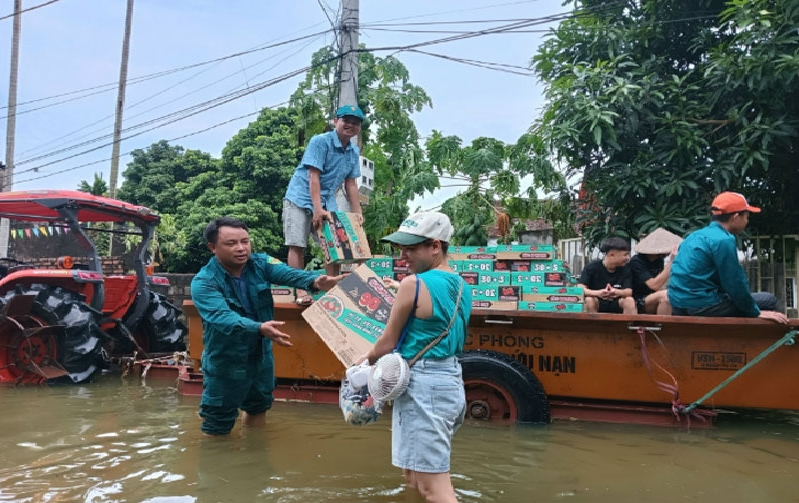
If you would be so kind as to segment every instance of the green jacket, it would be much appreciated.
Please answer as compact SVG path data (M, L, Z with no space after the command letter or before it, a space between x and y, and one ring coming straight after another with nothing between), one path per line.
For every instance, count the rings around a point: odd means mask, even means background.
M319 276L315 273L292 268L282 264L269 263L269 257L265 254L252 254L243 272L247 280L250 301L257 314L257 319L248 318L231 276L214 257L196 274L191 283L191 294L193 302L201 317L203 326L203 340L202 369L210 375L235 379L245 379L251 338L257 335L261 322L273 320L274 304L270 289L272 284L292 286L313 291L312 283ZM271 340L265 339L263 345L263 357L272 360Z

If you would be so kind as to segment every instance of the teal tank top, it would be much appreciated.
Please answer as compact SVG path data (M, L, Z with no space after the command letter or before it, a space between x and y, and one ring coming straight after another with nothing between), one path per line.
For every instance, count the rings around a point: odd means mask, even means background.
M432 300L432 316L427 319L413 318L408 325L408 331L399 350L400 354L407 360L411 359L428 344L440 335L448 326L454 311L460 285L464 282L462 295L458 308L458 313L449 332L439 343L424 354L422 358L440 359L458 355L462 352L465 340L465 335L471 312L471 291L459 275L434 269L416 275L417 281L421 281L427 288Z

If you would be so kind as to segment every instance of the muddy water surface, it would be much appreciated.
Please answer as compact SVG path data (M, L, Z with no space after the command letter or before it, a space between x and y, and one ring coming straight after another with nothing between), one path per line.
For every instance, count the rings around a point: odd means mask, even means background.
M419 500L403 489L399 471L390 466L390 417L360 429L343 424L337 406L279 403L270 411L265 429L236 429L228 439L207 439L200 434L196 398L178 396L170 381L140 381L107 377L87 386L18 389L0 388L0 502L146 502L150 503L241 502L407 502ZM688 430L562 422L545 427L500 427L469 423L456 436L452 463L454 481L462 502L673 502L696 501L751 502L799 502L799 415L775 414L767 416L729 417L713 430Z

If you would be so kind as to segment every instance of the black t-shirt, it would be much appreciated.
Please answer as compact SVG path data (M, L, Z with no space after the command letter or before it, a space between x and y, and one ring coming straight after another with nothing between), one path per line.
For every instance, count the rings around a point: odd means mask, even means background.
M660 257L654 261L650 261L646 256L638 254L632 257L628 265L632 271L633 283L633 297L636 299L643 298L655 292L645 284L649 280L660 274L664 269L664 258Z
M601 260L594 260L585 266L580 276L578 283L584 285L592 290L600 290L605 288L609 283L613 288L620 289L625 289L632 288L632 274L629 265L618 268L612 272L608 271Z

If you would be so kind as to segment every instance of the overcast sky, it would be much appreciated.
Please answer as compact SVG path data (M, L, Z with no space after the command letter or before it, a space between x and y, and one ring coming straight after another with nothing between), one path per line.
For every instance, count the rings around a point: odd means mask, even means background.
M162 122L136 128L141 124L237 90L261 83L309 65L312 52L333 42L330 33L140 82L140 77L327 30L331 27L317 0L135 0L128 75L129 81L123 127L133 129L123 134L122 153L146 147L159 140L178 138L287 100L302 76L296 77L202 113L147 131ZM64 0L23 14L19 78L15 183L15 190L50 188L72 189L98 172L109 179L111 149L110 144L126 4L126 0ZM413 116L423 137L433 129L460 136L466 142L483 135L513 143L533 122L543 106L542 88L534 77L498 72L404 51L396 55L410 70L411 81L425 89L432 99L433 107ZM497 0L360 0L361 40L368 47L403 45L445 37L446 33L410 33L384 30L475 30L504 23L368 27L378 22L407 23L534 18L565 12L560 0L501 1ZM426 50L456 57L527 66L544 34L527 33L493 35L429 46ZM218 156L228 139L252 120L251 116L172 142L191 149L199 149ZM12 19L0 20L0 123L5 133ZM87 92L24 104L31 101L102 85L93 96L77 99ZM1 1L0 18L13 11L13 0ZM23 0L23 8L34 7L46 0ZM337 11L339 2L328 0L326 4ZM120 174L130 158L123 156L120 165ZM5 156L5 141L0 146Z

